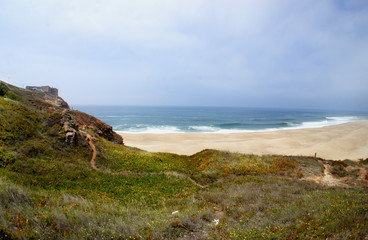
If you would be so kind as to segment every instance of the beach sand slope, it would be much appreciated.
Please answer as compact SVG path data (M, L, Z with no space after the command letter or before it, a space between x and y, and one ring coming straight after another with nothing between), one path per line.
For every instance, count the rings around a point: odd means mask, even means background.
M264 132L255 132L233 133L224 134L214 133L205 134L201 133L150 134L146 133L142 134L122 133L126 145L137 147L144 150L155 152L167 152L187 155L191 155L204 149L214 149L241 153L263 155L273 154L288 155L296 155L313 156L316 152L318 157L331 160L341 160L348 159L355 160L363 158L368 158L368 121L359 121L355 122L318 128L288 130L284 130Z

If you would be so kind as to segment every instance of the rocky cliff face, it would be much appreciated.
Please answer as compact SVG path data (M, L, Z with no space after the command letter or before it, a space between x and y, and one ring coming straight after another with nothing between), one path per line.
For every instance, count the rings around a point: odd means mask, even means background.
M66 109L70 109L70 108L67 102L62 99L61 97L55 96L49 93L41 92L36 92L27 90L31 95L34 100L38 101L40 105L45 105L39 102L43 102L44 102L50 105L49 107L51 106L58 107Z
M80 129L89 129L91 130L99 136L104 138L108 140L119 144L123 144L123 139L120 135L113 131L112 127L109 125L92 116L82 112L78 111L69 111L66 113L70 116L75 128ZM70 123L66 125L70 126Z
M44 100L52 105L66 109L70 109L70 108L67 102L65 101L60 97L53 97L46 93L44 99Z

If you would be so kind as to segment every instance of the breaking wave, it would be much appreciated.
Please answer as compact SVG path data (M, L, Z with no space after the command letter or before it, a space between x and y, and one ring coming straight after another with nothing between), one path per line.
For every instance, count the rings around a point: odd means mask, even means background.
M273 123L270 128L270 124L264 124L263 128L261 123L255 123L253 127L252 124L230 123L226 124L210 125L208 126L204 125L194 126L196 125L186 126L160 125L144 125L138 124L134 126L129 127L124 124L115 126L114 129L115 130L122 133L150 133L154 134L181 133L230 133L253 132L262 132L284 130L314 128L324 127L329 126L362 120L362 117L352 116L345 116L341 117L327 117L323 120L319 121L309 121L297 123L298 122L281 122ZM253 128L257 125L257 129Z

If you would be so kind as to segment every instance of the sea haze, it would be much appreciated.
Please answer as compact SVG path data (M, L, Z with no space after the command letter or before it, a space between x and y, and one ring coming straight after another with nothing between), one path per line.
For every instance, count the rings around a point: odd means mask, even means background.
M312 110L278 109L252 108L201 107L159 107L125 106L77 106L73 108L82 111L92 115L112 126L115 131L129 133L224 133L250 132L308 128L321 127L368 119L368 112L350 112L334 111Z

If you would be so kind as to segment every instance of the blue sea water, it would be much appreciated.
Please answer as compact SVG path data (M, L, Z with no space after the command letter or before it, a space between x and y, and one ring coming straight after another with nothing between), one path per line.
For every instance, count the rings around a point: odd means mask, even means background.
M291 129L310 128L327 126L362 120L368 120L368 112L354 112L311 110L281 109L249 108L207 107L159 107L125 106L77 106L73 108L82 111L92 115L112 126L115 131L133 133L183 133L187 132L198 133L229 133L244 132L267 131Z

